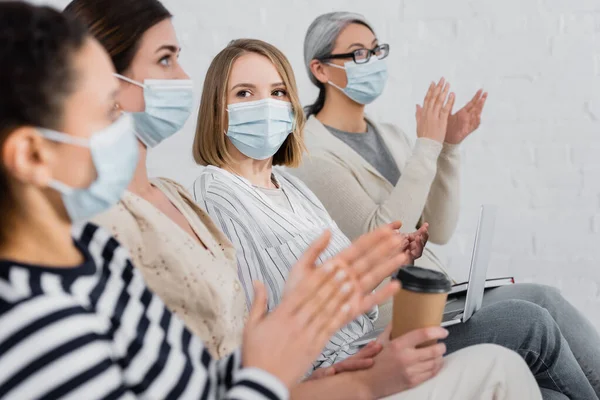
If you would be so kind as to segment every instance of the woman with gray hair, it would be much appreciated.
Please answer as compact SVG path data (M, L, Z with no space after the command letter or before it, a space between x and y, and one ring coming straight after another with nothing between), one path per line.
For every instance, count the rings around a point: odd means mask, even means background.
M403 230L410 232L427 220L431 242L443 244L449 240L455 228L459 209L459 144L478 127L487 96L481 89L468 104L456 113L443 114L443 104L453 105L454 97L444 79L430 85L424 104L438 98L436 108L416 106L417 140L413 147L405 133L395 126L376 122L365 115L365 105L375 100L383 91L387 77L386 59L390 50L389 45L380 43L371 26L362 15L345 12L334 12L319 16L309 27L304 44L305 63L311 80L320 90L316 103L306 107L309 118L305 126L305 143L310 153L299 168L291 171L305 182L321 201L344 233L352 239L394 219L403 221ZM591 388L600 396L600 337L589 321L553 288L534 284L517 284L495 289L485 294L483 307L467 324L460 324L449 328L450 335L445 341L450 352L476 343L495 343L519 352L525 359L544 390L544 398L594 398L589 392ZM584 374L588 382L574 386L588 391L587 396L556 387L553 372L540 374L528 348L549 345L548 341L540 340L534 330L543 326L546 331L561 332L560 347L571 351L577 363L566 366L571 377L563 382L569 384L574 376ZM442 265L432 252L426 249L416 264L444 271ZM379 328L390 322L391 303L380 306Z
M371 26L362 15L348 12L334 12L319 16L309 27L304 44L305 64L311 80L320 90L315 103L307 107L308 120L305 128L306 144L310 153L301 167L291 172L302 179L321 200L344 233L352 239L392 220L402 220L404 232L411 232L425 221L429 223L430 242L444 244L451 238L458 219L459 209L459 143L478 127L487 94L479 91L468 105L447 119L447 129L435 123L417 107L417 140L414 148L406 134L396 126L377 122L365 115L365 106L375 100L383 91L387 78L386 58L391 46L379 42ZM418 264L445 272L442 264L432 251L426 249ZM449 92L449 84L442 78L437 85L431 84L434 94ZM452 107L455 96L452 92L446 97ZM328 174L318 173L327 169Z

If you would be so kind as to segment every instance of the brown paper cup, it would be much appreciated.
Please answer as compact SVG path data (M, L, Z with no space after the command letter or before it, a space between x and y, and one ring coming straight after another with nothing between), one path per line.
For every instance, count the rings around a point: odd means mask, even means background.
M409 266L402 269L393 277L401 282L402 287L393 299L392 330L390 338L394 339L414 330L429 327L440 326L441 324L448 293L451 288L451 283L445 275L439 272L413 266ZM417 347L425 347L434 343L434 341L423 343Z

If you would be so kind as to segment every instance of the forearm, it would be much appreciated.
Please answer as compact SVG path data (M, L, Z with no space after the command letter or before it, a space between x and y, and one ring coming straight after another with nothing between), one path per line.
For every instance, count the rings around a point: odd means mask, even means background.
M445 144L442 152L438 160L438 165L437 172L430 191L423 215L425 221L430 225L429 229L430 241L437 244L444 244L448 242L454 232L458 221L460 204L460 151L458 146Z
M369 400L373 398L365 379L365 375L360 372L345 372L329 377L301 382L291 389L291 400L311 399L316 400Z
M430 190L437 172L437 161L443 145L428 139L419 139L416 144L411 157L404 167L401 177L388 198L380 207L380 214L384 220L379 222L398 220L403 222L402 232L412 232L416 227L423 213L427 200L430 195Z

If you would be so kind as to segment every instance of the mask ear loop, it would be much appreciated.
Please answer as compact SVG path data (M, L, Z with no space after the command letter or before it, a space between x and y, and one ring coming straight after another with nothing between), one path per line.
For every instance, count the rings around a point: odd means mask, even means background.
M143 88L147 87L143 84L124 76L116 73L115 72L114 76L119 79L127 82L140 87Z

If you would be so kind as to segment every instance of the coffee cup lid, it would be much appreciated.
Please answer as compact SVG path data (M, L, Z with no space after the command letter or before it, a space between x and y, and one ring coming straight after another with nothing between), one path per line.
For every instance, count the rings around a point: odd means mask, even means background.
M437 271L414 266L407 266L402 268L395 274L394 278L400 281L403 289L417 292L432 293L448 293L451 289L451 281L442 273Z

